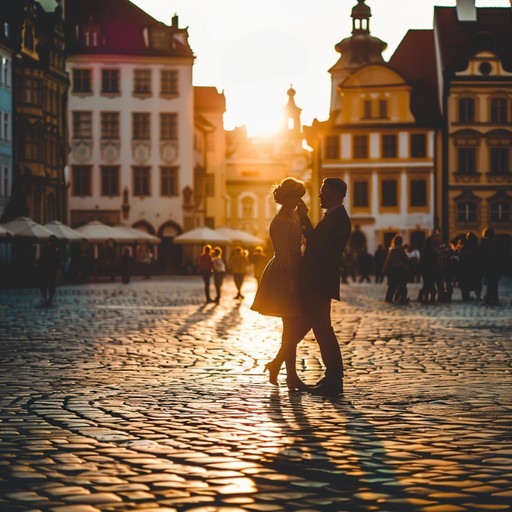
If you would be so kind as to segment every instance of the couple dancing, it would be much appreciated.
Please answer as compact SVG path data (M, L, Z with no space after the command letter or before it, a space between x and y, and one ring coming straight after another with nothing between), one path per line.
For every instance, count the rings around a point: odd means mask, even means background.
M331 324L331 299L339 300L340 269L340 259L351 232L351 224L343 204L347 189L346 182L337 178L325 178L319 194L321 208L325 209L325 214L314 229L307 215L308 210L302 199L306 191L303 181L287 177L273 191L275 202L281 206L271 223L269 230L274 249L274 256L265 268L251 308L264 315L281 317L283 324L281 346L275 358L264 367L269 373L269 381L276 385L281 366L285 363L287 375L286 381L289 389L305 391L324 396L338 396L343 390L343 364L339 344ZM296 346L312 328L318 343L326 375L314 386L307 386L298 376L296 366ZM305 251L301 250L303 234L306 240Z

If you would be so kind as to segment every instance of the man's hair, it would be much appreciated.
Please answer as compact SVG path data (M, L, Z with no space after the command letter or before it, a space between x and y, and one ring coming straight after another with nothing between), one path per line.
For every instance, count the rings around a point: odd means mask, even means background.
M338 178L324 178L323 183L327 185L337 192L343 199L346 195L347 189L347 185L342 179Z

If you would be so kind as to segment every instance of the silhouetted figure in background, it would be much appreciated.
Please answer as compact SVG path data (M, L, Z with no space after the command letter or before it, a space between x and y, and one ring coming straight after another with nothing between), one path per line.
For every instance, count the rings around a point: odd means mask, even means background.
M412 283L421 281L420 262L421 255L419 250L415 247L411 247L407 249L407 254L409 259L410 281Z
M386 292L385 301L389 303L405 304L408 303L407 290L407 283L409 278L408 259L403 243L403 237L397 234L392 240L390 249L385 262L383 270L384 274L388 276L388 287Z
M450 263L451 251L449 246L443 242L440 233L435 233L436 266L435 277L438 300L440 302L450 302L452 297L453 290L452 283L452 277L450 274Z
M254 277L256 278L258 285L259 285L262 274L269 260L268 256L265 253L261 246L257 246L255 249L251 259L253 264L254 272Z
M229 266L232 272L235 285L237 289L237 294L234 299L243 299L244 297L241 292L243 284L249 263L249 261L242 247L236 247L234 253L231 257L229 262Z
M121 260L121 269L122 283L127 284L130 282L132 269L132 257L128 248L124 248L122 253Z
M375 275L375 283L382 283L384 279L383 267L387 256L387 252L383 245L379 244L376 251L374 255Z
M349 250L347 247L343 252L340 259L340 274L341 280L343 284L349 284L348 277L350 273L350 255Z
M215 247L212 252L213 260L212 259L213 267L213 274L214 284L216 292L216 296L214 300L216 303L220 302L222 286L226 271L226 266L224 261L222 257L222 249L219 247Z
M197 260L198 272L201 276L203 280L204 284L204 290L206 303L215 302L211 299L210 292L210 285L213 269L213 262L211 252L212 246L208 244L204 245L201 253Z
M371 281L370 276L373 271L373 256L369 253L364 246L360 251L358 257L358 272L360 277L359 280L360 283L367 281L369 284Z
M57 239L55 235L51 235L41 251L39 264L40 276L40 292L43 302L43 307L51 307L53 304L53 299L56 291L57 275L60 265L60 252Z
M486 285L486 289L484 297L484 301L489 305L495 305L499 304L499 300L498 285L501 274L503 261L503 253L498 240L495 236L494 228L489 227L483 230L482 237L479 245L480 261L482 273Z
M482 276L480 268L480 261L478 243L478 237L472 232L468 232L459 250L459 265L458 278L459 286L461 290L462 300L466 301L470 300L470 292L474 291L478 300L481 298L482 284Z
M425 304L435 304L437 293L436 289L435 276L437 260L435 248L435 244L436 244L434 236L430 236L425 239L423 248L421 252L420 261L420 269L423 285L419 292L418 299L421 302Z
M147 247L142 261L144 270L144 275L145 279L150 279L153 263L153 257L154 259L153 253L149 247Z

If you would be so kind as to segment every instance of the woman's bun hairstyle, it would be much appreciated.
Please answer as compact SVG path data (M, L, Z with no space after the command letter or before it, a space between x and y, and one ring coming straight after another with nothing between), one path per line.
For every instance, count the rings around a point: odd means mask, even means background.
M296 198L298 199L304 196L306 192L306 189L302 181L294 178L285 178L279 185L274 188L273 193L274 199L276 203L281 204L288 199L292 198Z

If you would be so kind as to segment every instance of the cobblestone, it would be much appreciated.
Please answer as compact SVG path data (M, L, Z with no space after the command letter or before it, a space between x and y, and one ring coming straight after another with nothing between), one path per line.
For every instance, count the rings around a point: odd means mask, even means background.
M501 281L502 305L492 308L478 302L461 303L457 290L451 304L394 306L383 303L384 285L351 284L342 288L342 302L333 305L333 322L341 343L345 364L345 395L336 401L269 385L262 368L279 347L280 319L262 317L249 309L256 285L248 279L244 301L234 301L235 288L229 278L220 305L203 304L202 280L192 277L169 277L123 284L111 283L59 287L55 308L41 308L36 290L0 290L0 511L48 512L169 511L222 512L253 511L405 511L440 512L480 510L509 510L512 497L512 427L511 423L512 281ZM314 383L323 373L317 344L311 334L299 347L299 371L306 382ZM419 285L410 285L413 298Z

